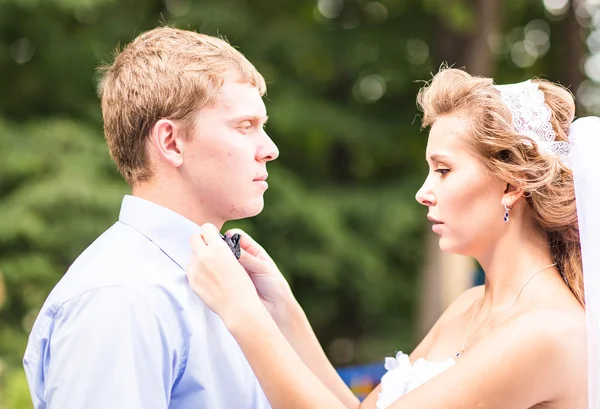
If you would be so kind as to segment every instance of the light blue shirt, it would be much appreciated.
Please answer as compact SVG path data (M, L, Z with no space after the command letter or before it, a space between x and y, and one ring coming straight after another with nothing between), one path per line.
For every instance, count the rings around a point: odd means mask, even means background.
M49 295L33 327L24 358L24 365L35 409L266 409L270 407L262 390L239 347L218 316L208 309L189 287L185 272L191 253L189 238L200 231L199 226L170 210L133 196L126 196L123 201L119 220L82 253Z

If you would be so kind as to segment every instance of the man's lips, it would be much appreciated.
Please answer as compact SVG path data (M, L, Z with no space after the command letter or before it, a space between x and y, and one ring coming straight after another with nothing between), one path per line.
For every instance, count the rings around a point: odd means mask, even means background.
M444 223L436 219L429 215L426 217L435 224L442 224Z
M254 179L253 181L266 181L268 177L268 173L266 173L264 174L259 176Z

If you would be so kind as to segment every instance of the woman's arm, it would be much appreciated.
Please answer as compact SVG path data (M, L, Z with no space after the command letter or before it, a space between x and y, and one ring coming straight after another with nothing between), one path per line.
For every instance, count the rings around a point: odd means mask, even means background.
M188 269L189 280L193 288L199 291L210 289L209 293L201 297L212 308L226 305L229 299L237 305L241 305L247 301L254 309L259 299L273 319L278 328L275 338L285 337L282 343L285 349L292 347L292 352L288 352L288 357L299 358L327 389L348 409L358 408L360 402L342 380L327 358L316 337L302 309L293 295L287 282L265 250L247 234L240 230L230 230L226 234L240 234L240 244L242 251L238 264L228 251L222 240L209 245L205 243L219 234L213 225L205 225L201 227L204 234L194 242L195 255ZM212 280L206 281L209 272L215 273ZM244 286L246 293L238 291L240 283ZM227 273L238 273L237 278L229 277ZM253 322L254 316L249 316L246 322ZM270 318L266 325L273 326ZM216 296L212 304L212 296ZM239 266L245 270L245 275Z
M529 408L540 402L554 399L562 390L561 386L572 372L572 354L565 353L574 347L569 344L572 332L580 331L582 323L563 319L557 320L555 312L537 311L520 317L493 329L493 336L483 336L457 361L456 365L399 399L389 409L463 409L481 407L488 409ZM214 228L203 227L203 235L194 244L195 255L188 269L188 276L193 289L221 318L240 346L274 409L345 409L344 405L315 375L300 358L285 338L260 300L250 278L237 262Z
M355 398L352 406L345 405L331 390L326 387L300 358L285 338L265 308L258 303L255 307L246 309L244 313L238 314L224 321L228 329L235 338L247 359L261 385L273 409L334 409L359 408L359 402Z
M343 404L347 409L355 409L359 407L359 401L340 377L337 372L329 361L320 344L303 310L294 300L294 301L288 309L287 319L281 324L277 324L280 330L295 352L304 363L315 375Z
M585 355L585 337L575 336L575 339L584 341L572 345L573 334L581 334L585 329L585 322L570 321L559 316L556 310L540 310L527 313L503 323L488 336L483 335L472 347L459 358L454 366L402 397L387 409L431 409L435 408L456 409L484 408L489 409L521 409L530 408L540 403L557 401L564 397L567 385L572 385L571 378L580 369L577 354Z
M458 360L454 366L402 397L387 409L468 409L483 407L487 409L530 408L541 402L550 401L561 395L561 385L567 381L570 365L564 353L565 341L571 332L567 327L557 328L550 325L548 314L532 314L499 331L493 337L483 338ZM265 310L249 315L241 314L235 319L228 319L226 324L245 354L274 409L343 409L343 405L314 375L295 354ZM358 407L372 409L376 400L373 396Z

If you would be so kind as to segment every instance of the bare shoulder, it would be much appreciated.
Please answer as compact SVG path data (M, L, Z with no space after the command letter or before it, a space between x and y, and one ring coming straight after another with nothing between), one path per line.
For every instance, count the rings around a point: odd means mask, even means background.
M563 357L581 354L579 348L585 349L586 343L586 321L585 310L581 308L566 307L547 305L538 305L522 312L507 320L506 330L517 331L522 331L523 335L531 340L532 342L541 343L553 349L560 350Z
M456 328L455 322L461 319L477 300L484 296L484 286L477 286L469 289L462 293L442 314L424 338L411 354L411 361L424 356L430 348L436 341L440 335L445 334L448 328Z
M544 401L544 407L555 408L583 408L587 393L587 358L585 330L585 314L581 308L559 302L554 305L547 300L542 303L524 303L520 305L522 309L493 325L457 360L454 366L402 397L397 407L435 408L440 403L431 401L431 396L444 396L445 408L452 409L482 407L497 409L533 407ZM477 294L465 294L463 300L468 303L477 300Z
M489 340L495 344L493 348L497 350L504 344L508 350L514 351L515 365L529 366L532 370L528 374L545 380L547 396L556 402L574 402L579 400L578 396L585 396L587 392L587 341L585 312L583 308L576 308L559 304L558 306L548 305L533 306L511 317L498 326L496 335Z
M440 322L450 321L462 315L467 311L472 308L475 303L483 298L485 289L484 285L472 287L466 290L454 300L450 306L446 309L440 318Z
M483 285L469 288L456 298L444 311L441 315L432 329L432 332L441 331L449 325L453 326L457 320L461 320L464 316L474 305L477 301L483 298L485 289Z
M585 328L586 320L585 310L581 307L577 308L558 305L540 304L532 307L516 317L529 325L534 325L536 329L538 326L545 328L549 327L556 330L567 329L573 329L577 327L581 327Z

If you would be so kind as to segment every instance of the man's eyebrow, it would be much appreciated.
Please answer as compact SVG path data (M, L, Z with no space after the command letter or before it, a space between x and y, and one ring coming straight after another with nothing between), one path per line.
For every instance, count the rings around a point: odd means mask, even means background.
M239 123L237 122L250 121L261 122L264 124L266 124L269 118L268 116L247 115L241 115L243 116L236 117L232 119L232 122Z

